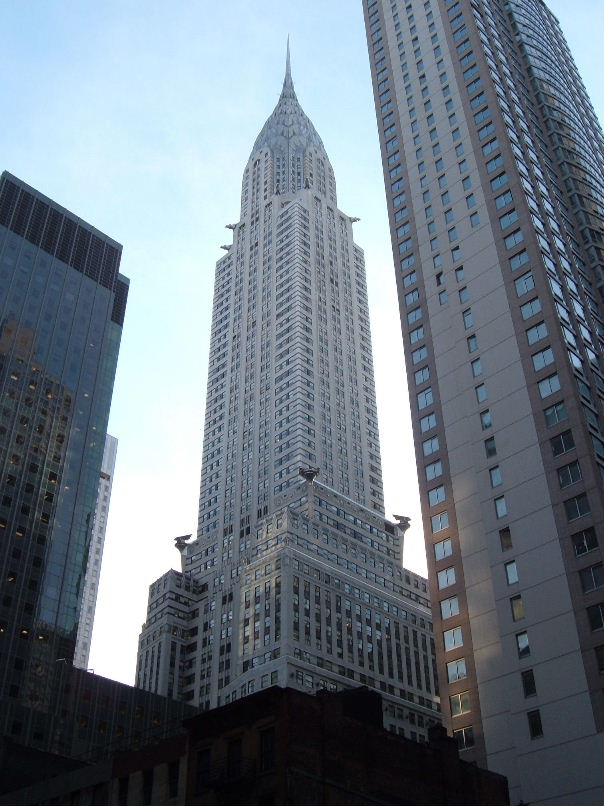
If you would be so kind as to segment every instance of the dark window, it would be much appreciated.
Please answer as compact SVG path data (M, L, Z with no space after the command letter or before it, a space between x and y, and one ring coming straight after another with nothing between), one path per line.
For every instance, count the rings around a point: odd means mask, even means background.
M527 717L529 728L530 735L531 739L539 738L539 737L543 736L543 731L540 713L541 712L537 709L532 711L527 712Z
M599 630L604 628L604 602L602 602L587 608L587 612L591 631Z
M550 440L554 457L560 455L575 447L572 431L568 430L563 432Z
M233 741L229 742L227 750L227 775L231 778L236 778L240 777L242 756L242 739L238 739Z
M260 732L260 767L261 771L266 771L274 769L275 763L275 729L271 727Z
M174 798L178 796L179 784L180 760L178 759L168 764L168 783L169 797Z
M592 591L603 586L604 584L604 570L602 562L601 562L584 569L579 572L582 589L584 593Z
M595 653L598 672L601 674L604 673L604 645L599 645L594 648Z
M201 748L197 753L197 792L201 791L205 786L210 774L211 756L211 747Z
M532 696L536 694L536 687L533 670L531 669L522 672L522 681L524 697L528 697Z
M502 551L510 550L513 546L511 535L510 527L505 527L499 531L500 542Z
M589 552L598 548L598 543L595 532L594 527L590 527L581 531L571 535L574 550L577 557Z
M143 804L146 806L151 803L152 798L153 786L153 780L154 768L152 768L143 770L143 780L142 784Z
M129 776L119 778L118 786L118 806L127 806L128 802Z
M585 493L579 495L565 501L564 500L564 505L568 521L570 521L586 515L591 512L587 496Z

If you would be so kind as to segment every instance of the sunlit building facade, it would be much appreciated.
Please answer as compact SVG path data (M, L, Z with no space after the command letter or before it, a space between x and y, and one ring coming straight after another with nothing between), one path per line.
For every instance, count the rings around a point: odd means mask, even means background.
M82 669L87 669L88 665L102 562L116 458L118 441L115 437L107 434L103 453L96 504L92 529L92 537L88 551L88 555L74 660L74 665Z
M391 229L425 532L444 714L466 757L508 776L512 802L588 804L601 801L604 646L604 612L602 563L604 448L602 428L604 389L603 254L604 166L602 133L556 19L541 0L408 0L364 0L363 5Z
M415 739L426 739L428 724L439 720L427 582L402 568L402 547L407 518L395 523L385 519L367 296L363 252L353 241L351 218L338 209L334 174L319 135L302 110L294 91L289 62L278 104L256 139L243 176L240 219L230 226L234 238L216 269L197 539L177 538L183 573L171 571L151 586L148 615L139 643L137 685L211 709L271 685L292 686L313 692L365 684L384 693L384 724Z

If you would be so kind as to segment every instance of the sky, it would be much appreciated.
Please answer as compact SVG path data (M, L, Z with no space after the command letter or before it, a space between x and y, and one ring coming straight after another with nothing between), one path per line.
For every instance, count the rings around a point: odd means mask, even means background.
M238 220L242 174L256 136L277 102L283 78L287 35L291 40L293 77L299 101L322 138L336 175L339 208L357 218L355 240L365 251L372 329L387 516L406 514L413 520L405 544L404 565L422 574L426 568L399 319L378 140L360 0L276 0L211 3L200 0L16 0L0 4L0 73L3 77L3 124L0 128L0 169L9 171L124 245L121 272L132 279L108 430L119 442L90 661L95 672L130 684L134 681L138 634L145 619L149 584L180 561L172 538L196 531L214 266L231 237L225 225ZM548 4L560 21L600 120L604 119L604 59L601 34L604 12L601 0L551 0Z

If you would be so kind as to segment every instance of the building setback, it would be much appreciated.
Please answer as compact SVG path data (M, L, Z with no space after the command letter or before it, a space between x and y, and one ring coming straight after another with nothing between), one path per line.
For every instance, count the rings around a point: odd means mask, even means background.
M363 4L390 220L422 503L444 712L463 754L509 777L511 802L589 804L601 801L603 635L604 617L602 554L604 443L602 434L603 265L604 162L601 131L555 17L541 0L409 0L406 4L367 0Z
M80 617L73 663L80 668L87 669L89 657L103 553L109 507L116 459L118 440L107 433L104 449L92 529L92 538L89 546Z
M425 580L402 569L402 545L407 518L395 524L385 519L363 251L353 242L351 218L338 210L334 174L319 135L299 105L292 83L289 56L280 100L257 138L243 175L240 219L230 226L234 238L216 268L197 538L177 538L183 573L171 571L151 586L147 619L139 643L136 685L210 709L272 685L331 690L364 684L384 692L385 723L409 736L426 739L428 724L439 719L429 604Z
M13 740L47 749L53 742L52 725L48 718L57 694L55 684L61 676L64 663L73 661L85 573L115 371L128 291L128 279L119 274L121 246L5 171L0 180L0 471L2 479L0 573L0 732Z

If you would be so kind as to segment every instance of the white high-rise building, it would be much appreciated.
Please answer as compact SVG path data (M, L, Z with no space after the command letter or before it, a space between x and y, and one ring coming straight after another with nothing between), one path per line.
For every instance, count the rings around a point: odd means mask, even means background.
M137 685L212 709L267 685L296 686L310 690L366 684L385 693L385 724L418 739L425 737L429 723L439 719L430 613L425 580L402 569L402 544L407 518L396 524L385 520L367 296L363 252L353 241L351 217L338 210L334 174L320 137L300 106L293 88L288 56L286 73L280 100L258 136L244 171L240 219L231 226L234 241L217 263L209 367L198 532L193 542L177 538L184 573L171 571L151 586L148 617L140 638Z
M107 433L106 437L100 475L97 500L92 523L92 534L89 547L81 609L73 665L86 670L88 665L102 560L117 450L118 440Z

